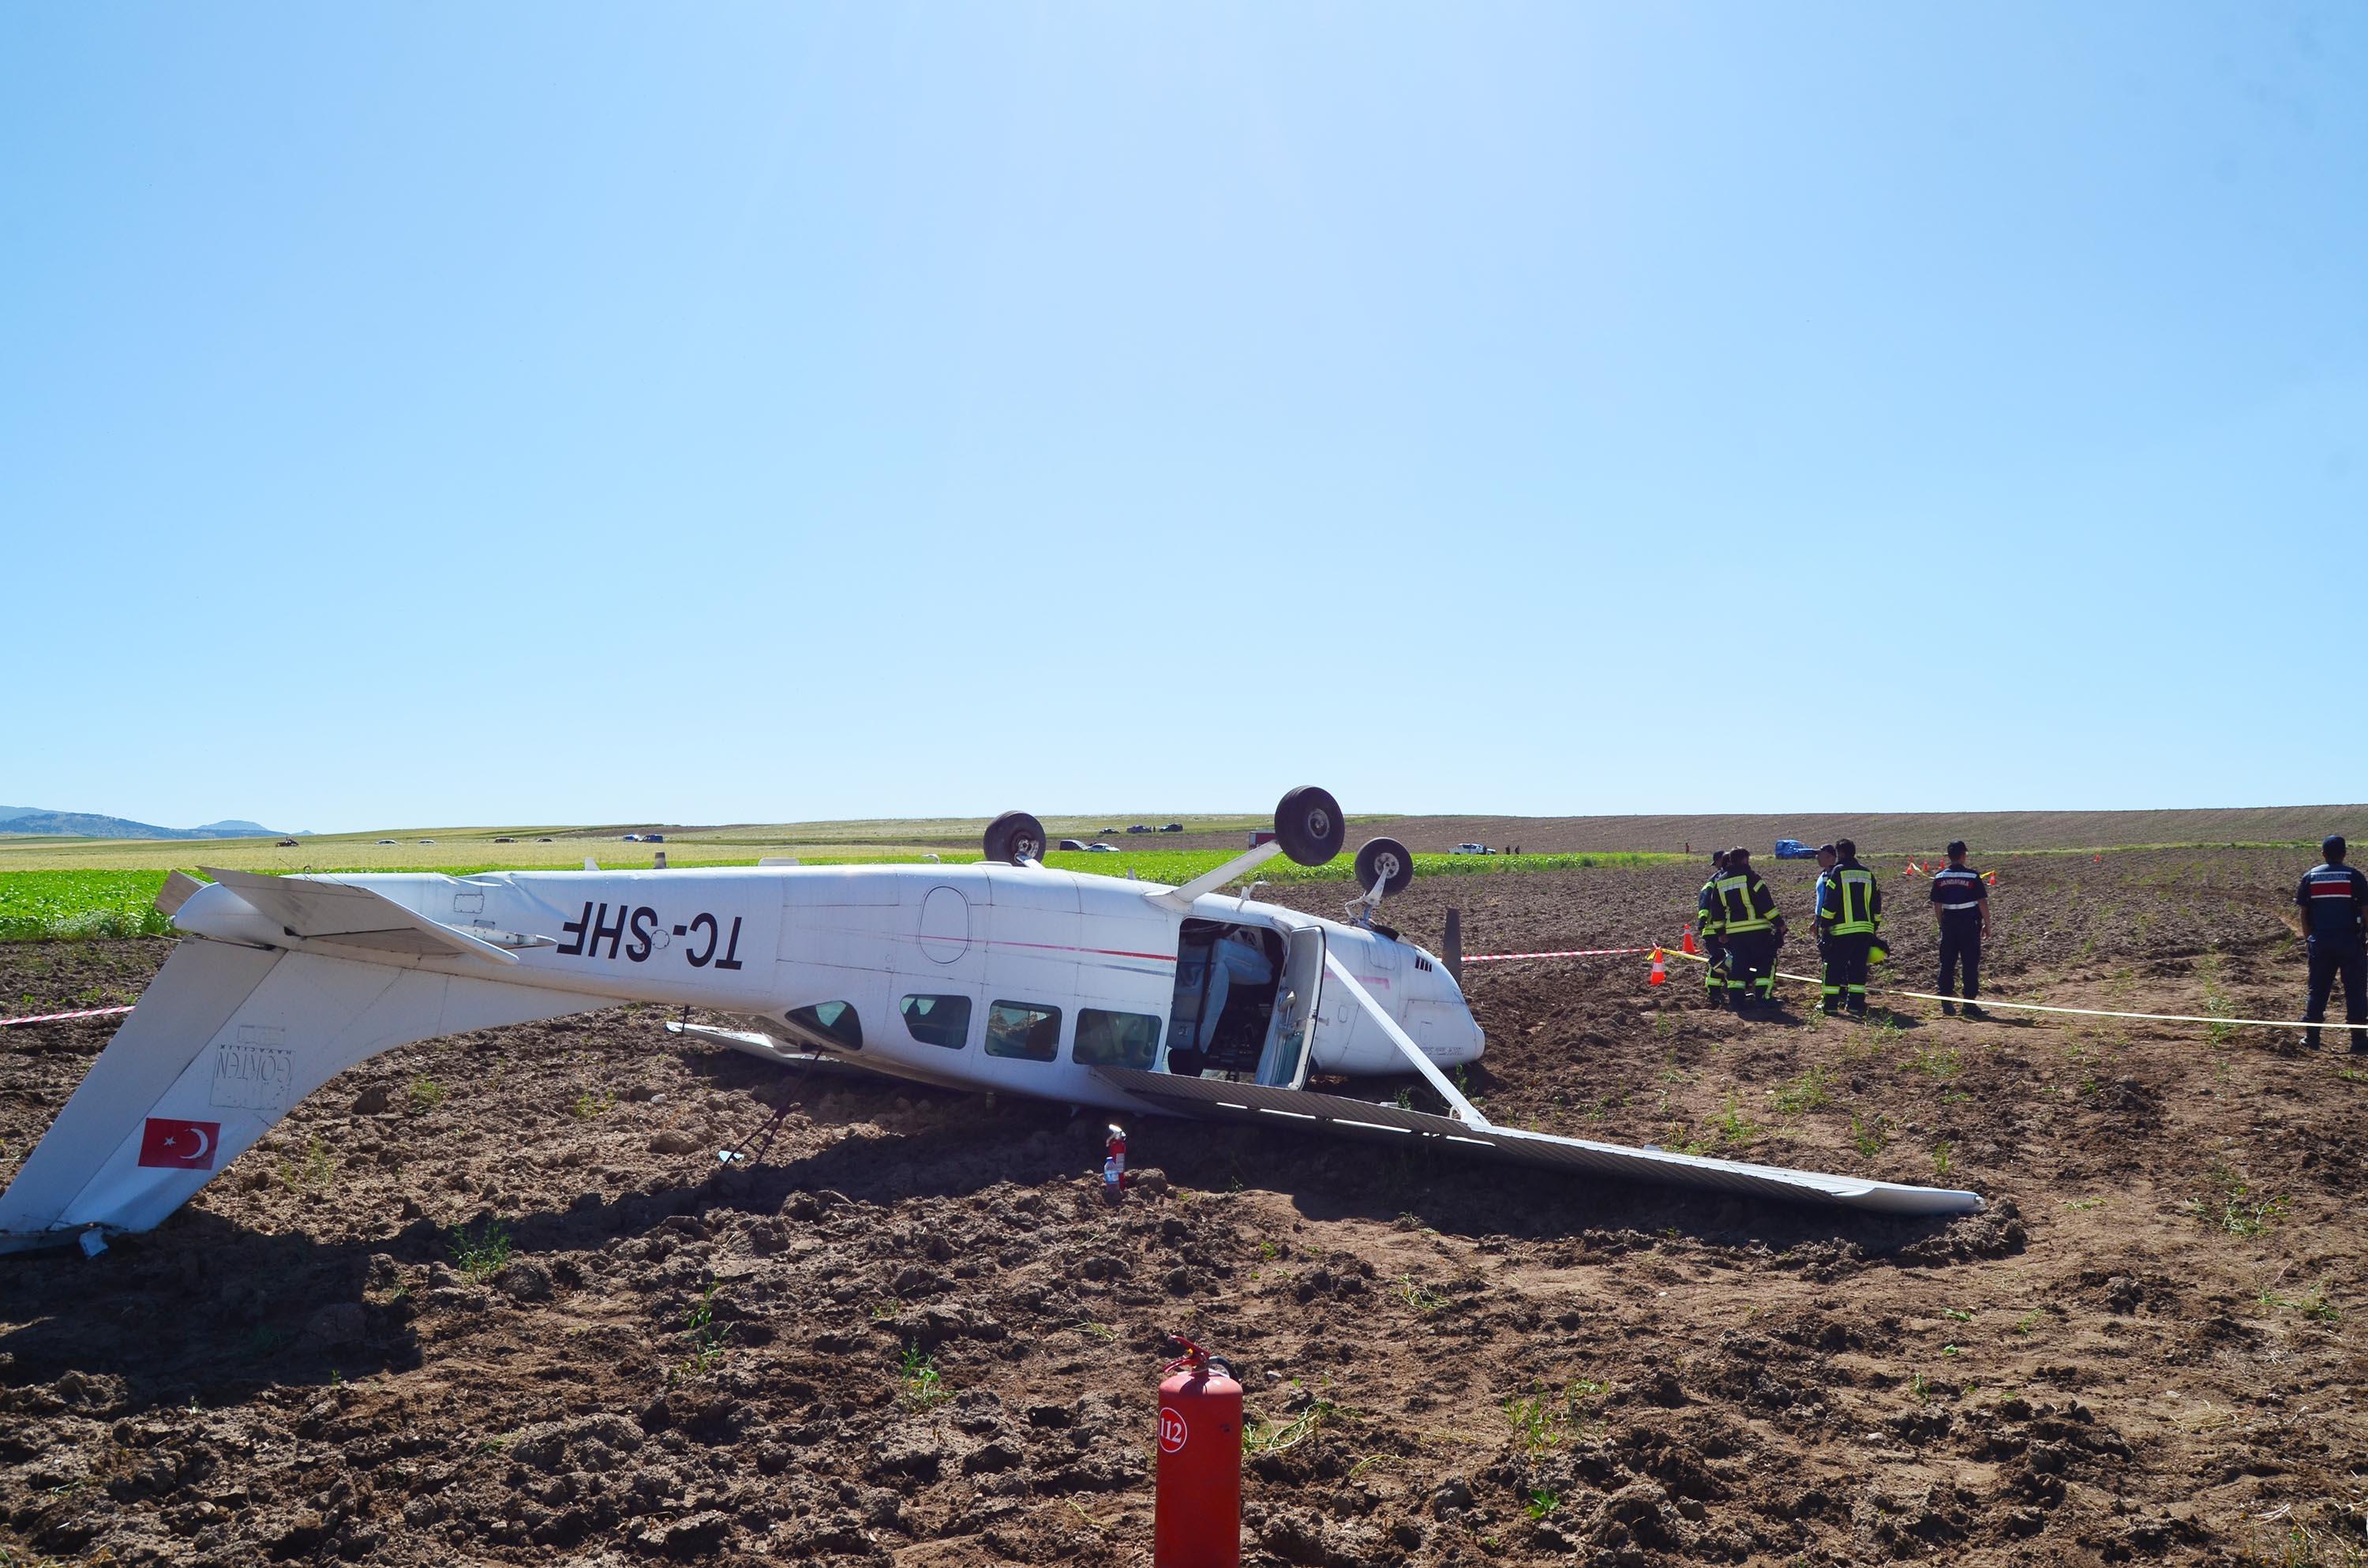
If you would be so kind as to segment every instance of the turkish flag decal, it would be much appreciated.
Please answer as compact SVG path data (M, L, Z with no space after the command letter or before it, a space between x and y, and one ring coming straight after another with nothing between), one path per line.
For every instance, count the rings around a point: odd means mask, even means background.
M149 1117L144 1123L138 1165L144 1167L206 1170L213 1168L221 1123Z

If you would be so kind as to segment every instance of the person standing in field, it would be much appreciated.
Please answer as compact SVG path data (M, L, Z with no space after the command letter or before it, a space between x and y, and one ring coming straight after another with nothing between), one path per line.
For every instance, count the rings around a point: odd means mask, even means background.
M1874 874L1857 860L1855 842L1846 837L1836 841L1837 864L1824 878L1817 915L1826 953L1822 984L1822 1005L1827 1015L1835 1015L1844 1004L1853 1017L1863 1017L1867 1008L1867 975L1871 948L1881 923L1881 892Z
M2347 1023L2368 1023L2368 998L2363 998L2363 985L2368 983L2368 876L2347 865L2348 845L2341 835L2330 835L2322 842L2323 862L2304 874L2295 897L2305 923L2307 958L2307 1000L2300 1044L2306 1049L2318 1049L2326 1008L2335 979L2340 973L2344 986ZM2356 1053L2368 1053L2368 1031L2350 1029L2350 1050Z
M1723 1007L1726 1005L1728 982L1725 968L1725 949L1723 937L1706 926L1701 931L1705 960L1705 981L1707 998L1713 1007ZM1711 899L1713 887L1726 870L1726 851L1718 849L1712 854L1712 875L1698 893L1698 912Z
M1947 845L1948 866L1932 875L1930 897L1939 926L1940 965L1937 993L1945 998L1952 995L1955 971L1962 966L1964 1017L1977 1020L1988 1017L1976 1004L1981 950L1989 931L1990 916L1987 885L1981 875L1966 866L1967 845L1960 839ZM1942 1001L1943 1016L1953 1016L1958 1009L1953 1002Z
M1773 963L1785 925L1770 886L1750 869L1748 848L1738 846L1727 850L1725 871L1702 890L1696 921L1706 938L1714 932L1725 943L1729 1004L1740 1012L1754 1006L1773 1008Z
M1816 858L1819 870L1814 885L1812 905L1812 927L1822 964L1826 957L1827 937L1823 926L1816 918L1816 913L1823 905L1825 890L1829 874L1838 858L1835 844L1827 843L1817 846Z

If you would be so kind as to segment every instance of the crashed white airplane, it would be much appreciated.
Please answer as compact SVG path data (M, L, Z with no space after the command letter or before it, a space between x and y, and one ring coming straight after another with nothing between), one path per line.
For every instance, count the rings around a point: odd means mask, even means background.
M1412 858L1395 840L1373 839L1355 858L1362 896L1338 922L1221 892L1278 851L1313 866L1339 853L1345 822L1328 793L1302 788L1281 802L1274 839L1179 888L1042 868L1043 829L1025 813L1008 813L988 828L985 864L282 877L214 870L212 886L176 874L158 902L188 940L179 944L0 1200L0 1251L153 1229L322 1083L381 1051L431 1038L644 1001L707 1009L745 1027L668 1026L787 1064L824 1055L898 1078L1103 1108L1312 1128L1591 1174L1915 1215L1976 1210L1977 1195L1630 1148L1491 1125L1440 1070L1480 1056L1485 1040L1447 964L1371 919L1383 898L1411 881ZM1310 1072L1353 1076L1415 1072L1427 1079L1452 1114L1433 1115L1304 1088Z

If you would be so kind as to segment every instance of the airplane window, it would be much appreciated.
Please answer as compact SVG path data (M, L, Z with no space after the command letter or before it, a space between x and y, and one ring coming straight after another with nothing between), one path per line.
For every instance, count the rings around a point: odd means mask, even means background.
M961 995L914 994L904 996L899 1006L907 1030L916 1041L948 1049L961 1050L965 1043L971 1009L971 998Z
M862 1049L862 1036L858 1014L851 1005L843 1001L832 1001L790 1011L784 1017L791 1026L819 1038L817 1043L854 1050Z
M1084 1008L1080 1010L1072 1053L1073 1061L1082 1064L1109 1065L1148 1070L1156 1057L1161 1021L1155 1017Z
M985 1029L985 1053L992 1056L1046 1062L1055 1061L1060 1025L1060 1010L1006 1001L996 1001L991 1005Z

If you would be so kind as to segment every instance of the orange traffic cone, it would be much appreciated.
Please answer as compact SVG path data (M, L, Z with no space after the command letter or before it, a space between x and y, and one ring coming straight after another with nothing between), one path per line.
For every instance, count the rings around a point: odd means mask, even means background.
M1666 969L1663 950L1656 948L1652 955L1652 966L1647 983L1651 986L1660 986L1667 983Z
M1681 933L1681 952L1693 955L1697 950L1693 933L1691 927L1685 927Z
M1983 873L1984 881L1988 885L1993 886L1997 885L1997 874L1994 870Z

